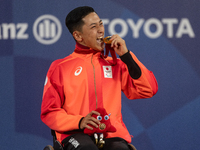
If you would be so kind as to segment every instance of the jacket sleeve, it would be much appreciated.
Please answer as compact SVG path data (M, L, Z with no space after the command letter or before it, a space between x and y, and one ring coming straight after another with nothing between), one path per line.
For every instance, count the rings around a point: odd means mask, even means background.
M154 72L149 71L137 58L130 50L129 52L124 55L121 57L120 57L123 62L124 62L122 66L122 90L127 97L127 98L132 99L150 98L151 97L157 93L158 89L158 85L155 77L153 73Z
M65 96L64 96L62 80L62 74L59 68L54 66L56 65L52 64L48 71L45 83L43 94L43 98L41 108L41 119L49 128L60 132L64 132L72 130L79 129L79 123L80 119L84 116L76 115L72 115L68 114L66 110L62 108L62 106L64 102Z

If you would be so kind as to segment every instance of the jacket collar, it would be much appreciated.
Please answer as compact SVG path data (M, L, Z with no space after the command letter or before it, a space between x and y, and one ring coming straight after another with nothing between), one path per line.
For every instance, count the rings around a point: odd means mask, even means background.
M76 43L75 50L74 51L75 53L84 54L91 54L102 53L103 55L104 51L98 51L88 47L80 44L77 42Z
M105 60L105 58L106 58L108 54L107 53L105 57L104 52L105 51L98 51L88 47L80 44L77 42L76 43L74 53L75 55L75 53L78 54L82 54L86 56L86 55L90 56L88 55L93 55L97 58L101 57L101 58ZM112 62L114 63L107 61L106 62L111 65L112 65L112 66L116 64L116 62Z

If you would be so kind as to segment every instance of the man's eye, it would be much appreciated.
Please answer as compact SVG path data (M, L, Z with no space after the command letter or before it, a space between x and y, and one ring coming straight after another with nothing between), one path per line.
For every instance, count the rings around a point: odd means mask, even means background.
M93 26L90 28L95 28L97 26Z

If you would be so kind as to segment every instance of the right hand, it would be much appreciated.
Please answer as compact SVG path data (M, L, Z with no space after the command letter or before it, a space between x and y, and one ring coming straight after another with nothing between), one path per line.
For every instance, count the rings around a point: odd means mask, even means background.
M97 119L91 116L94 114L98 115L99 117L100 113L96 111L91 111L88 115L83 118L80 125L80 129L89 128L87 129L93 130L93 127L90 127L93 126L96 128L98 128L98 126L100 123L101 122ZM87 125L90 124L91 126Z

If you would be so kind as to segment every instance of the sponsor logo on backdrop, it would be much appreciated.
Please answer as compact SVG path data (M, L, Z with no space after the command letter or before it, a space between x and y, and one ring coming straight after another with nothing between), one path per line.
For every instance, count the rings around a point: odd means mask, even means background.
M154 39L158 38L163 35L169 38L181 38L186 35L188 38L195 38L195 33L190 22L188 18L183 18L179 19L175 18L161 18L163 19L151 18L147 19L139 18L138 20L134 20L131 18L123 19L125 18L116 18L112 19L104 18L102 20L106 29L108 30L108 35L119 34L124 39L128 33L131 33L133 38L136 39L141 37L141 34L144 34L147 38ZM49 45L55 43L60 39L62 32L62 27L59 19L52 15L42 15L38 17L35 21L33 25L32 31L35 38L38 42L45 45ZM25 40L29 39L29 34L26 32L29 28L30 24L26 23L0 23L0 40L7 40L9 39L14 40Z
M15 23L17 24L13 23L1 23L0 26L0 40L15 39L28 39L29 37L29 36L26 32L28 28L28 23Z
M109 35L118 34L123 38L130 32L132 32L132 37L135 38L139 38L140 36L141 30L143 30L143 33L149 38L154 39L158 38L164 34L169 38L182 38L184 34L185 35L186 35L190 38L194 38L195 36L195 34L188 18L183 18L179 20L176 18L164 18L160 20L156 18L151 18L146 20L142 18L141 18L136 21L135 21L131 18L129 18L125 20L121 18L116 18L112 20L106 19L102 19L103 22L106 28L107 25ZM119 31L117 31L115 30L117 26L120 26L121 30ZM175 29L176 27L176 31Z
M47 45L52 44L58 41L62 33L62 27L60 22L57 18L52 15L43 15L36 19L35 23L34 21L33 30L33 34L37 41L43 44Z
M54 43L58 41L62 33L62 27L60 22L59 19L52 15L41 15L43 16L39 16L35 21L33 25L33 34L35 38L38 42L42 44L49 45ZM4 23L0 24L0 40L6 40L10 39L12 40L16 39L21 40L26 40L29 38L29 34L27 32L29 25L28 23Z

